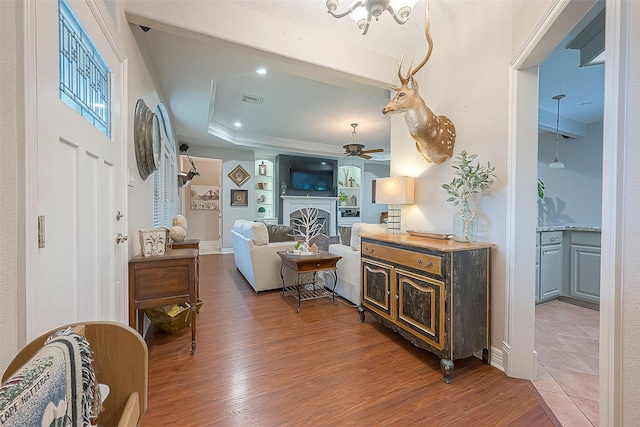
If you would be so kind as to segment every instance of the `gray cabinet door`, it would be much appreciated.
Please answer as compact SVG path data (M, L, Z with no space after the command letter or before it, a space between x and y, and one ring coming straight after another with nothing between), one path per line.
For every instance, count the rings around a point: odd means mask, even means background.
M599 302L600 288L600 265L601 251L599 247L576 245L571 244L571 265L570 296L594 302Z
M541 247L540 272L540 290L539 301L542 302L560 296L562 287L563 267L562 244L556 244L554 245L546 245Z

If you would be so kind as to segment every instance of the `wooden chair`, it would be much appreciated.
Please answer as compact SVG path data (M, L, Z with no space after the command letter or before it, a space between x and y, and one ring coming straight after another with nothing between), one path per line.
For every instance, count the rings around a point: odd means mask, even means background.
M117 322L96 321L70 324L48 332L33 340L16 355L3 374L2 379L3 383L35 355L43 346L47 338L56 331L72 326L76 332L85 336L94 354L92 363L98 383L109 385L110 392L103 404L104 409L96 420L97 425L126 427L139 425L141 419L147 408L148 370L148 349L144 340L134 329Z

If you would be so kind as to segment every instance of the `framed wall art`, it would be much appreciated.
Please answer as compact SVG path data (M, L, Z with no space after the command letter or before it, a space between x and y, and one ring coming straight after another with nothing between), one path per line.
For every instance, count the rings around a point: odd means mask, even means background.
M248 190L232 189L231 190L231 206L248 206Z
M239 186L240 186L250 178L250 176L248 172L240 165L236 166L228 175L231 179L233 181Z
M192 185L190 186L191 194L191 210L219 210L219 202L220 186Z

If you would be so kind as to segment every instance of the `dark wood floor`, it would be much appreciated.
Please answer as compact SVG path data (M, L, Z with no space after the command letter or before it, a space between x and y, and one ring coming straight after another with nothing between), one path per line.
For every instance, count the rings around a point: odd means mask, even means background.
M529 381L508 378L504 373L474 358L457 361L451 385L443 383L438 357L417 348L370 317L362 324L355 309L344 303L334 306L329 299L303 301L301 313L296 313L296 302L293 297L281 297L278 291L255 294L236 269L231 255L201 255L200 280L200 296L204 302L198 320L197 352L191 357L189 327L173 335L151 329L146 339L149 345L149 375L148 408L142 422L143 426L175 425L184 426L410 426L551 426L557 424Z

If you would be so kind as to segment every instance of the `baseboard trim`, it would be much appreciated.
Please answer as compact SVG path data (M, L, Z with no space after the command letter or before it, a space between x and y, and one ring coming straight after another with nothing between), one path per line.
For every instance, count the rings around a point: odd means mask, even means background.
M216 254L221 252L220 245L220 240L217 240L213 241L200 241L199 246L199 254L204 255L212 254Z
M599 311L599 303L587 301L584 301L573 297L567 296L559 296L558 300L571 304L598 311Z

